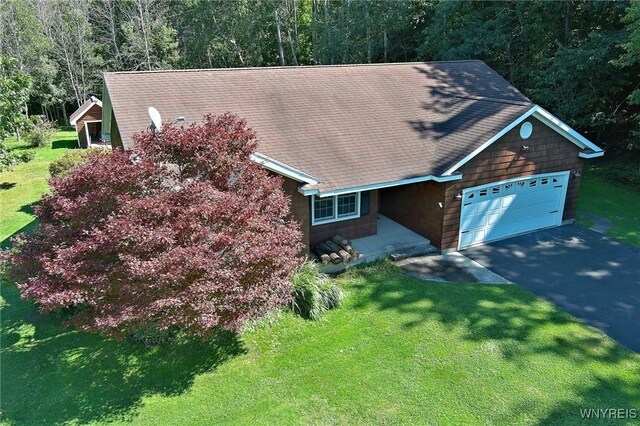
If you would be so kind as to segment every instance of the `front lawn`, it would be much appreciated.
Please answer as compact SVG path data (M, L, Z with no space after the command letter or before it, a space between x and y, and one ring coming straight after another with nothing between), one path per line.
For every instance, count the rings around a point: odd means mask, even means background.
M581 408L640 408L640 356L517 286L430 283L407 277L387 262L346 273L338 281L348 294L344 306L325 315L323 321L313 322L285 313L239 337L226 334L209 342L179 341L161 348L147 348L62 328L55 316L40 316L32 303L20 299L14 284L2 283L1 326L0 424L25 425L97 423L172 424L364 424L381 423L484 424L579 423ZM34 221L29 208L47 189L48 163L76 144L73 132L59 133L52 149L38 149L36 159L0 175L2 212L2 240ZM629 203L591 185L587 178L582 189L604 204L608 198Z
M30 225L33 221L32 206L39 200L43 193L48 192L49 164L54 160L61 157L68 149L77 147L76 133L72 131L57 131L52 139L51 147L34 149L36 153L35 158L29 162L16 165L12 171L0 173L0 204L2 211L0 218L0 247L6 247L9 237L19 230ZM30 149L24 142L18 143L13 140L7 140L7 146L11 149L17 150Z
M608 235L636 247L640 247L640 193L628 187L606 181L595 176L593 172L586 170L585 175L582 179L578 203L578 209L592 213L610 221L614 227L609 231Z
M407 277L390 264L381 264L345 274L339 281L348 294L345 306L330 312L318 323L285 314L271 327L261 326L237 339L229 335L217 343L179 342L160 349L148 349L69 330L61 330L52 317L40 317L32 304L20 300L14 287L5 286L2 331L2 416L6 423L27 425L116 421L140 424L337 424L408 423L476 424L577 423L580 408L609 407L640 408L640 358L596 330L583 325L569 315L516 286L430 283Z

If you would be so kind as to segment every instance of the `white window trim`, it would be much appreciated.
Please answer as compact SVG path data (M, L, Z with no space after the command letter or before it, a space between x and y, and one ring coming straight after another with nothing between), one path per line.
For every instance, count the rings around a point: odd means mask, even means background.
M333 206L334 204L333 213L334 213L332 218L329 218L316 220L315 215L315 205L316 195L312 195L311 202L311 210L312 226L320 225L354 219L359 218L360 216L361 192L353 192L351 193L341 194L328 197L317 197L320 199L333 199ZM355 214L347 215L349 216L338 217L338 197L356 194L356 210Z

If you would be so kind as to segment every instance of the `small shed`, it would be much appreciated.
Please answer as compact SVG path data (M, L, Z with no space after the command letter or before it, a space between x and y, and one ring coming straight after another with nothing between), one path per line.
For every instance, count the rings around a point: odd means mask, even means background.
M109 146L109 143L102 140L101 136L102 128L102 102L92 95L91 98L81 105L70 117L70 124L75 126L77 134L78 142L79 147L84 148L99 146Z

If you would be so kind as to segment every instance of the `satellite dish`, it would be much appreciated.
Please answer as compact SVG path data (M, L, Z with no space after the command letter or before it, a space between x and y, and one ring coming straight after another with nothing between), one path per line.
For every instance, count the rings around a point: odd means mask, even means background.
M162 120L159 111L154 107L149 107L148 109L148 113L151 119L153 128L156 130L161 130L162 124Z

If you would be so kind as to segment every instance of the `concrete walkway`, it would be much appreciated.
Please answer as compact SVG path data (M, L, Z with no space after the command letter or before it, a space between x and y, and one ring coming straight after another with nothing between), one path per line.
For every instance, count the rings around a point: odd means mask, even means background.
M596 215L586 211L580 210L576 212L577 216L581 216L586 218L593 222L593 225L589 229L593 231L601 234L605 234L613 228L613 224L609 221Z
M497 274L471 259L458 252L452 252L447 254L431 255L417 257L413 257L396 262L408 275L429 281L450 282L501 284L512 284L509 280Z

